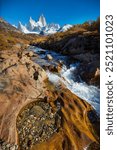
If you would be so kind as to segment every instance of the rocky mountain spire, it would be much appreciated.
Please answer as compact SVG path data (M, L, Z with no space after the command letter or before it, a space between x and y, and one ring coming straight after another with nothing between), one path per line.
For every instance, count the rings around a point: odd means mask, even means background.
M39 19L39 21L38 21L41 26L45 27L47 25L46 20L43 14L42 14Z
M27 28L23 25L22 24L19 20L18 27L18 28L21 32L28 33L28 32Z
M35 19L34 21L32 18L33 17L30 17L29 22L27 26L30 31L34 31L33 30L36 25Z

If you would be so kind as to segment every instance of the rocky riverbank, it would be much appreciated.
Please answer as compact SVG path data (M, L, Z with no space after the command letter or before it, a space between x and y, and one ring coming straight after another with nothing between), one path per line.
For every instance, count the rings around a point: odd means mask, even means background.
M82 100L73 94L62 85L56 86L50 84L48 80L45 71L37 64L30 59L37 56L31 52L26 51L18 52L4 51L0 51L1 60L0 69L1 67L0 77L0 104L1 102L0 109L1 107L0 116L0 136L1 140L6 142L6 143L19 145L20 150L29 149L29 147L33 145L34 146L33 149L53 149L57 148L62 149L62 148L67 149L68 145L73 149L82 149L88 144L94 141L99 143L99 120L94 112L92 107L86 102ZM29 104L35 101L38 102L34 104ZM48 148L48 143L50 146Z
M99 134L100 122L99 117L96 112L90 104L84 100L80 98L74 94L59 80L59 84L54 84L49 80L46 72L36 61L39 56L27 48L28 44L23 41L23 46L18 39L19 46L21 44L22 46L15 49L17 44L10 43L10 46L0 49L0 149L3 150L53 150L57 149L62 150L83 150L87 147L87 149L92 150L99 150ZM11 30L9 25L7 28L8 23L4 31L6 36ZM50 57L48 56L48 61L50 61ZM1 23L5 24L2 27L7 23L3 22ZM12 28L14 33L14 29ZM24 34L22 38L25 36ZM14 34L12 36L14 37Z

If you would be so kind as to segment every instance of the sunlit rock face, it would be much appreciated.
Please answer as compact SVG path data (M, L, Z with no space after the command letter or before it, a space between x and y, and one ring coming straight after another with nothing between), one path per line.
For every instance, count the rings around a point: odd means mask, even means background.
M53 150L58 149L62 150L64 149L69 150L67 149L78 150L82 150L89 145L94 142L97 143L99 149L99 119L96 114L96 113L89 104L85 101L79 98L72 93L68 90L63 87L65 86L61 86L58 91L57 89L56 89L50 85L48 85L49 89L47 94L48 96L47 100L50 104L52 107L54 111L58 109L58 115L59 113L61 119L61 123L59 128L56 133L55 133L46 141L37 143L37 144L32 147L32 150L48 150L46 149Z
M29 52L23 52L23 51L18 53L15 51L9 51L5 50L7 51L1 51L0 54L2 60L0 64L0 104L1 102L0 109L0 138L8 142L15 143L17 143L17 139L16 124L16 119L19 112L24 106L31 102L36 100L37 97L42 96L43 98L44 90L44 81L47 77L45 71L39 66L31 61Z

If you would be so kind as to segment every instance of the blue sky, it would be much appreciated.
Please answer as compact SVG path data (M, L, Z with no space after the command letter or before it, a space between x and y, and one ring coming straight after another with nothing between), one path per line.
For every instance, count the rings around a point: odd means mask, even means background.
M60 25L67 24L75 24L82 23L88 20L96 20L96 18L100 16L100 0L0 0L0 16L10 23L13 24L17 25L18 23L18 21L20 21L24 24L26 24L28 22L30 15L34 20L38 20L39 16L42 14L45 16L48 23L59 23Z

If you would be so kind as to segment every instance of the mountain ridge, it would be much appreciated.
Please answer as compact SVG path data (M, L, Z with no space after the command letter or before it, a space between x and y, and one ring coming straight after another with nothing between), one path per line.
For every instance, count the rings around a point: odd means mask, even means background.
M46 19L43 14L39 17L39 18L37 22L33 19L31 18L33 17L30 17L29 22L25 25L23 25L19 20L18 29L22 32L23 32L27 34L29 33L40 34L45 35L54 34L54 33L67 31L68 29L72 27L72 25L68 24L63 25L65 26L61 26L58 24L52 23L48 24L46 21Z

